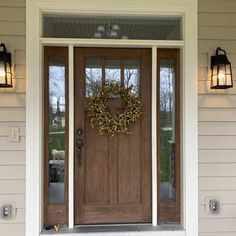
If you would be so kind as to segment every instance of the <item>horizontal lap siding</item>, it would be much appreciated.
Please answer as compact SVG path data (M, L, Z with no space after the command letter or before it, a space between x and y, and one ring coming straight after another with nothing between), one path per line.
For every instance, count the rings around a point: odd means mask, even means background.
M0 220L0 235L13 236L25 236L25 175L26 153L25 149L26 131L25 129L26 125L25 107L26 107L25 95L26 87L26 54L25 49L26 41L25 4L25 0L0 0L0 42L5 43L6 47L12 54L14 77L13 81L14 87L10 89L0 89L0 204L11 202L16 208L16 215L10 220ZM20 127L20 142L9 142L8 139L9 127Z
M232 0L199 0L199 75L198 84L199 120L198 124L199 138L199 236L236 236L236 137L236 85L233 89L216 91L210 89L210 74L209 68L210 56L214 54L217 47L221 47L226 50L232 65L235 86L236 84L236 1ZM211 215L206 212L205 201L206 197L215 197L220 200L221 206L219 215Z

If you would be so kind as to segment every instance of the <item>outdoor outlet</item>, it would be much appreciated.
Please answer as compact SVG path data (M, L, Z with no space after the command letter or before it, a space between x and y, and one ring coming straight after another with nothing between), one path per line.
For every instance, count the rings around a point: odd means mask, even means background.
M220 203L218 199L219 198L213 197L209 198L206 198L206 210L208 214L219 214L220 212Z
M13 218L15 211L15 206L14 208L13 204L5 203L4 204L0 206L0 215L1 219L5 219L7 220Z

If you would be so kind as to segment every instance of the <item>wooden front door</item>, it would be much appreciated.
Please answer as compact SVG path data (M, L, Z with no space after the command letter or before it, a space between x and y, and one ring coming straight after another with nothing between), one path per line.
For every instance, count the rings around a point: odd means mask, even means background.
M150 118L151 78L151 54L149 49L125 49L103 48L75 48L75 59L74 63L75 73L75 88L74 92L75 116L75 143L80 139L83 143L80 152L75 148L75 224L95 224L118 223L136 223L151 222L151 138L150 128L151 122ZM99 134L98 128L92 128L90 122L88 115L88 106L91 96L104 85L106 81L118 82L123 86L133 86L132 92L141 100L143 113L142 118L130 127L131 135L125 134L110 136ZM122 112L122 102L120 98L116 96L111 97L107 103L111 113L115 115L118 111Z

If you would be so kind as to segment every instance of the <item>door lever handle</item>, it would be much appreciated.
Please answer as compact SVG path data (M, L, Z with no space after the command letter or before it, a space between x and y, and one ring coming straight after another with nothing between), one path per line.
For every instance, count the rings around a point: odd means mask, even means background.
M79 137L76 143L76 146L78 154L78 161L77 162L78 166L81 166L81 152L83 145L83 140L80 138Z

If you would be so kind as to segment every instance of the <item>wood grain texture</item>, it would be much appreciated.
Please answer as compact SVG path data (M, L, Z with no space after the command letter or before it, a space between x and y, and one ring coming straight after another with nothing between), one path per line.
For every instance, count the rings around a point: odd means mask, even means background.
M113 49L75 48L75 83L75 133L77 128L82 128L83 134L79 136L75 135L75 142L79 138L84 140L81 157L81 165L77 164L78 153L75 148L75 222L78 224L111 223L151 222L151 178L150 139L150 50L140 49ZM85 79L84 75L85 59L90 57L97 58L101 58L103 62L109 58L121 60L122 64L128 59L132 59L139 60L141 65L141 77L140 96L143 106L143 115L142 120L138 121L131 127L132 135L119 134L110 137L105 135L101 136L96 128L92 128L87 113L89 98L85 98ZM109 99L108 106L113 114L122 109L122 103L120 99ZM102 63L103 67L102 71L105 72L105 63ZM103 81L105 81L105 76L103 75Z

